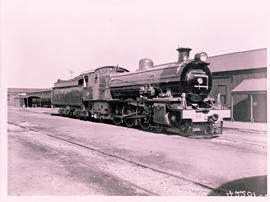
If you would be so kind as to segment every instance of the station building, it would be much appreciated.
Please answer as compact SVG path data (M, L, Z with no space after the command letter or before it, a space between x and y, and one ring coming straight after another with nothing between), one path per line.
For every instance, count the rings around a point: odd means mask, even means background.
M231 119L236 121L255 122L267 122L267 49L265 48L259 49L214 56L208 58L209 66L213 76L213 87L210 96L215 98L219 92L220 94L222 104L231 110Z

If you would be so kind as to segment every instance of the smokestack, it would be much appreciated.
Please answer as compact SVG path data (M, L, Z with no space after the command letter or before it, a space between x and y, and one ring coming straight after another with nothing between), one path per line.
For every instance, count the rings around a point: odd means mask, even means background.
M178 48L175 50L177 50L179 54L178 58L178 62L180 63L188 59L189 59L189 54L192 49L188 48L180 47L182 48Z

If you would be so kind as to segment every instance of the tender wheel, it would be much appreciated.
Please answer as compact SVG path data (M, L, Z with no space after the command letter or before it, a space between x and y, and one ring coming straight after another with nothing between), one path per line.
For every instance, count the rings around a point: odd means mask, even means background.
M134 107L133 107L129 105L128 105L124 107L123 110L123 115L126 115L134 113L135 111ZM124 119L124 122L127 127L131 128L135 126L135 119L131 119L127 117L127 118Z

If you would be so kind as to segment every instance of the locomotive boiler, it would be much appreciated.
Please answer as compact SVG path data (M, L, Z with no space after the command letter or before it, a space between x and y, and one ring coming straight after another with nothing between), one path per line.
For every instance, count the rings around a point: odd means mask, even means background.
M230 118L230 110L226 109L221 105L219 95L216 100L208 97L212 87L212 74L208 67L209 63L206 62L207 54L203 52L195 54L193 59L189 59L190 48L177 48L179 61L160 65L154 65L153 61L147 58L140 60L139 70L132 72L117 66L108 66L85 72L71 80L67 81L57 81L53 89L52 98L52 103L60 108L59 113L64 115L102 120L108 119L113 121L117 125L124 124L128 127L140 126L143 130L167 130L185 136L197 135L200 132L210 135L218 134L222 133L223 123L223 118ZM70 99L70 103L65 102Z
M176 97L181 95L182 93L186 93L186 99L193 103L199 103L208 96L211 90L212 86L212 76L207 63L201 60L202 57L206 58L206 53L200 53L195 56L195 59L189 59L190 48L178 48L179 53L179 57L178 61L179 62L153 66L153 62L149 59L144 59L140 61L140 67L139 71L116 75L111 77L110 85L111 91L113 98L118 98L122 99L128 98L137 99L140 95L140 89L142 90L146 86L152 86L156 90L158 90L157 95L164 92L171 93L172 97Z

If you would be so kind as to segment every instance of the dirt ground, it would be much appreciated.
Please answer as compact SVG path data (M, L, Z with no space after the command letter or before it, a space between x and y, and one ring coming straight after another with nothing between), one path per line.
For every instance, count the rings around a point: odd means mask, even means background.
M14 109L9 110L8 120L10 123L8 127L8 195L129 195L133 196L140 195L186 196L197 195L215 195L214 191L193 182L197 182L215 189L221 187L229 193L237 191L254 191L257 195L266 193L266 134L243 134L238 131L225 131L223 137L229 139L233 136L235 140L218 139L204 140L184 138L173 134L160 134L122 127L109 124L85 121L53 116L46 112ZM45 134L48 134L87 146L88 149L54 139ZM248 135L252 136L252 142L257 144L248 143ZM27 128L35 129L30 132ZM24 128L14 125L15 124L25 127Z

